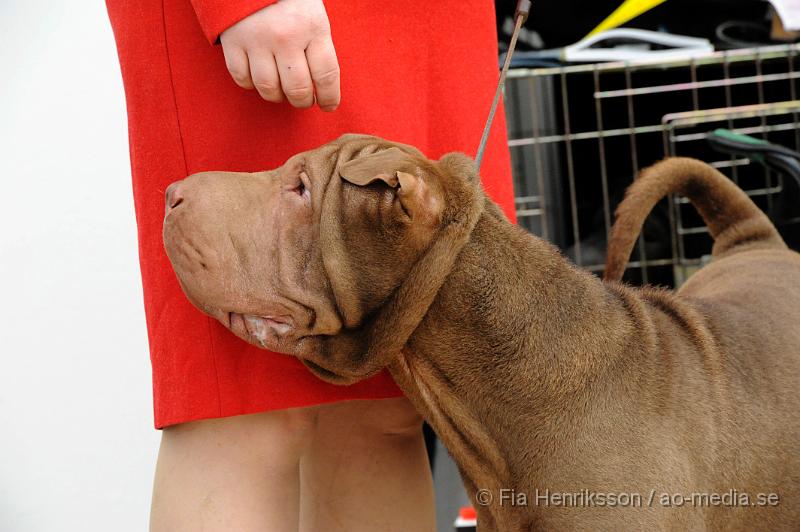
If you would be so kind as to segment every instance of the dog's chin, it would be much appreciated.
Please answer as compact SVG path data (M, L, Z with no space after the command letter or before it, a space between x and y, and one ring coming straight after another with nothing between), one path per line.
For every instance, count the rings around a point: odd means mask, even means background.
M283 317L260 316L230 312L219 311L211 314L235 335L256 347L279 353L293 355L298 354L298 340L295 336L291 318Z
M301 359L301 361L309 370L313 374L318 378L329 383L340 385L349 385L355 383L362 379L355 377L340 375L329 370L307 359Z
M319 342L312 337L295 338L290 334L294 332L289 319L250 315L233 312L217 311L212 313L224 326L241 339L256 347L274 352L296 357L302 362L313 375L326 382L339 385L351 385L368 377L371 375L346 375L340 374L323 367L307 358L319 350Z

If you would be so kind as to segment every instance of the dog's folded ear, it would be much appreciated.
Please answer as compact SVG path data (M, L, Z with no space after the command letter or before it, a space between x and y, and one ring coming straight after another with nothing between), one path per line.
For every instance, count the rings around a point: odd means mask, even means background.
M351 160L341 166L339 172L343 180L358 186L366 186L377 181L381 181L395 189L400 206L405 214L411 219L424 218L432 221L437 218L441 211L441 202L423 174L423 170L415 164L414 158L410 155L397 148L393 147L382 151Z
M358 157L343 164L339 171L341 177L350 183L360 186L365 186L377 180L382 180L391 187L398 187L397 171L410 170L413 165L413 161L409 155L394 147L388 149L364 156Z

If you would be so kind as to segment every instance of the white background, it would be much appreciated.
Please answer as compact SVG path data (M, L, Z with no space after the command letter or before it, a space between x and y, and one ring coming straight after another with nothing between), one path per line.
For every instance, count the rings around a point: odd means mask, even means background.
M40 0L0 0L0 339L0 531L145 531L159 433L153 429L150 373L136 248L123 91L113 38L103 2L47 2Z

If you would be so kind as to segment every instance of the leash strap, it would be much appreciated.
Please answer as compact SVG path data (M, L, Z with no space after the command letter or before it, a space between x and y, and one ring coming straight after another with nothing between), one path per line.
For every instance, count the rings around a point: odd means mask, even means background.
M476 166L479 170L491 129L491 127L504 86L507 73L521 28L528 16L531 6L531 0L518 0L515 15L515 26L505 58L498 83L477 152L475 160Z

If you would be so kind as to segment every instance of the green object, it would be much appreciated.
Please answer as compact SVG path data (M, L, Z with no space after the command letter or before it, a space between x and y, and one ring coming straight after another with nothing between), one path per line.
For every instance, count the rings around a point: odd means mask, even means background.
M726 129L718 129L708 134L707 141L717 151L735 156L744 156L764 166L769 170L785 174L791 177L800 185L800 153L783 146L749 136L736 133Z
M768 144L766 141L752 137L747 135L739 134L727 129L720 128L715 130L713 134L723 138L729 139L733 141L740 142L747 144L759 144L763 145Z
M753 159L764 165L763 149L771 145L767 142L750 136L737 133L727 129L720 128L715 130L709 134L709 140L715 148L725 152L743 154Z

